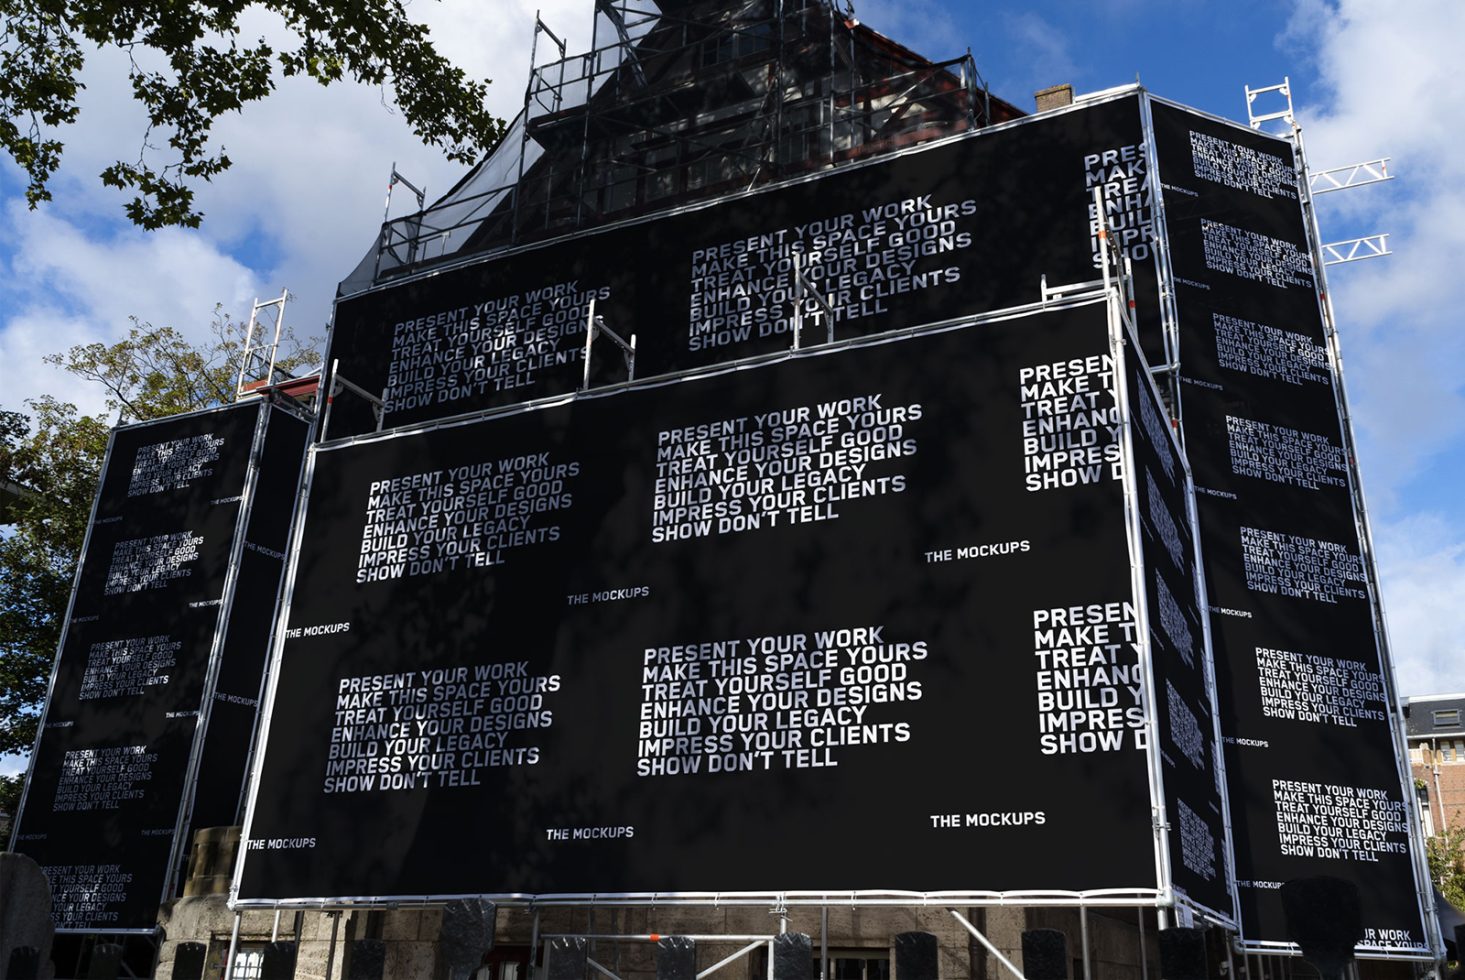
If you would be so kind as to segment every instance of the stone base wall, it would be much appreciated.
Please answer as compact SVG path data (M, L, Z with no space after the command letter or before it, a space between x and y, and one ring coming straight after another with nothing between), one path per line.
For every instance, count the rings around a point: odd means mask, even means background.
M938 980L1014 980L1011 974L943 907L888 908L791 908L784 921L763 907L541 908L538 917L538 939L559 934L630 937L651 935L768 936L782 929L809 934L815 961L826 947L835 967L865 958L889 961L887 980L894 980L894 935L911 930L933 933L939 942ZM461 980L467 971L452 969L443 952L444 912L435 909L282 912L246 912L241 919L240 949L258 948L273 938L298 942L295 980L349 980L356 940L379 940L386 951L382 980ZM1089 966L1093 980L1162 980L1153 910L1146 911L1142 946L1138 910L1094 910L1088 912ZM206 977L220 976L234 922L222 895L180 899L165 909L159 921L165 933L155 980L173 980L173 956L180 942L199 942L208 945ZM1021 933L1028 928L1056 929L1066 934L1072 980L1082 979L1081 913L1073 908L959 908L1009 960L1021 967ZM1296 958L1233 956L1228 962L1219 932L1212 935L1211 980L1239 980L1298 980L1316 973ZM655 980L655 944L647 939L590 940L589 958L622 980ZM536 927L533 910L501 907L496 917L494 950L501 959L528 958ZM727 964L707 980L767 980L766 946ZM1426 971L1411 963L1364 961L1359 964L1358 980L1414 980ZM748 944L742 941L700 939L697 944L697 969L704 970ZM543 980L543 962L532 972L497 980ZM854 978L831 970L831 980L880 980L873 972ZM587 980L600 980L605 976L592 969Z
M894 980L894 935L912 930L937 936L939 980L1011 980L1005 968L944 907L789 908L784 918L763 907L675 907L651 908L542 908L538 915L538 939L561 934L608 936L684 935L697 936L770 936L782 930L809 934L816 962L824 949L847 976L831 970L833 980ZM299 980L347 980L354 943L364 939L381 941L385 949L384 980L456 980L442 952L443 911L435 909L281 912L247 911L241 919L240 949L257 949L274 938L298 942L295 976ZM1095 980L1161 980L1153 909L1146 914L1146 942L1142 962L1137 910L1089 911L1090 965ZM206 976L217 976L227 954L234 920L222 895L183 898L166 907L159 921L165 933L156 980L173 980L172 959L180 942L200 942L208 946ZM1021 966L1021 933L1028 928L1055 928L1067 935L1074 980L1082 976L1080 913L1076 910L1040 908L963 908L959 910L1012 962ZM590 958L623 980L655 980L655 944L645 939L596 938L589 943ZM527 956L537 929L533 910L515 907L497 910L494 947L500 957ZM710 980L767 980L766 946L723 966ZM697 969L704 970L748 945L747 941L698 939ZM848 976L852 961L876 961L859 977ZM514 980L536 980L521 974Z

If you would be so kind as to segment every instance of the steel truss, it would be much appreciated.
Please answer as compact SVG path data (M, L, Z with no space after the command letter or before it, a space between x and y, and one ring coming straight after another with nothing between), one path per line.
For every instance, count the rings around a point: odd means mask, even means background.
M1358 238L1320 245L1323 256L1323 264L1328 266L1377 257L1382 257L1393 254L1388 247L1388 233Z
M1314 196L1321 194L1394 179L1394 175L1388 173L1389 156L1378 159L1326 170L1309 172L1308 179L1309 189Z

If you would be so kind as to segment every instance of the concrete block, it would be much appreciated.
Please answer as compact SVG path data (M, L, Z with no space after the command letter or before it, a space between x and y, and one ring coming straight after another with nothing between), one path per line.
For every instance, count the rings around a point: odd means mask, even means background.
M305 940L298 945L296 964L296 980L327 980L327 967L329 952L329 943L317 940ZM342 944L338 942L330 976L332 980L339 980L343 976L341 972Z
M415 942L422 939L421 931L423 913L419 910L389 910L383 913L382 930L382 939L389 942Z
M388 944L384 980L427 980L438 975L438 960L432 943L424 942L397 942Z

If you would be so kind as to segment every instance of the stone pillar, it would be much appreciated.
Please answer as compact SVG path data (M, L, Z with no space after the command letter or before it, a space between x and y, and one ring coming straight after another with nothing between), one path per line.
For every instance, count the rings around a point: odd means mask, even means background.
M1027 927L1026 910L1022 908L1000 907L986 908L984 935L1012 962L1020 965L1022 951L1022 934ZM990 980L1015 980L999 961L984 950L986 963L986 977Z
M51 917L51 894L48 881L35 861L27 856L10 852L0 852L0 967L9 964L15 949L33 949L38 980L47 980L54 975L51 958L54 929ZM20 960L31 960L31 954L21 954Z

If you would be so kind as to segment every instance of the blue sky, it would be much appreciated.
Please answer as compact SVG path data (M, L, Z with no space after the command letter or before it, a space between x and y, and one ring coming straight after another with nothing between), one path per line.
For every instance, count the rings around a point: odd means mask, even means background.
M993 92L1026 109L1036 88L1071 81L1080 92L1141 80L1156 93L1230 118L1245 117L1244 85L1271 85L1290 75L1315 168L1390 155L1398 181L1321 198L1325 239L1390 232L1394 256L1331 269L1366 489L1372 513L1402 694L1465 690L1465 505L1456 489L1465 475L1465 334L1456 329L1452 288L1465 247L1465 107L1465 4L1450 0L1381 4L1359 0L1202 3L1194 0L1098 0L1082 4L862 0L855 14L872 27L936 59L972 50ZM286 81L269 101L221 121L217 134L236 166L200 196L206 222L199 232L140 233L120 218L120 196L100 187L94 175L115 158L135 155L143 125L125 90L125 55L103 50L89 58L81 122L70 131L55 202L34 213L25 209L16 168L0 164L0 404L19 409L24 398L51 392L96 410L101 396L40 362L42 355L125 334L129 315L203 337L216 302L242 319L252 298L294 293L290 319L301 333L322 333L335 286L373 242L391 164L433 193L448 188L462 171L420 146L375 90ZM409 8L433 27L447 53L476 75L492 77L491 106L507 117L518 111L536 7L576 52L588 46L591 0L446 0ZM251 13L247 35L279 31L268 15Z

